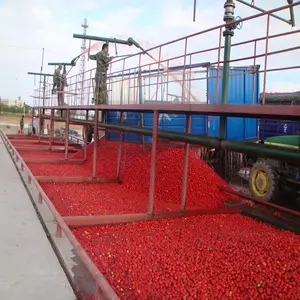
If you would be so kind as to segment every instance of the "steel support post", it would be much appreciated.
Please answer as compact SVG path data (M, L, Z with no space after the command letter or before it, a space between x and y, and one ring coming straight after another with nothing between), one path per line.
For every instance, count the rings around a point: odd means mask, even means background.
M181 203L181 211L185 211L186 207L186 197L187 191L188 175L188 171L189 151L190 147L189 143L185 143L184 155L183 170L182 184ZM189 113L186 117L186 133L190 133L191 121L191 116Z
M39 145L41 142L41 131L42 127L41 124L41 120L42 110L41 109L37 110L39 111L39 128L38 141Z
M257 41L254 41L254 66L252 80L252 104L254 104L255 100L255 92L254 94L255 88L255 80L256 76L254 75L256 75L258 70L256 70L256 63L257 47Z
M265 98L267 78L267 72L268 54L269 39L270 21L270 14L268 14L267 17L267 23L266 36L265 53L264 71L263 91L263 96L262 103L264 106L265 102Z
M33 136L33 127L34 113L34 108L32 108L31 123L31 136ZM25 116L25 106L24 108L24 118Z
M68 158L68 154L69 138L69 132L70 116L70 109L67 109L66 112L66 124L65 141L65 160L69 159Z
M221 103L223 104L227 104L228 102L228 94L229 76L230 60L231 42L231 38L234 34L233 30L234 28L232 24L230 24L225 27L225 31L223 33L224 38L225 36L224 59L223 71L222 80L222 96ZM225 10L224 18L223 18L226 23L230 23L230 22L234 21L234 11L235 5L233 1L234 0L227 0L224 6ZM225 138L226 130L226 117L221 115L220 120L219 138L223 139Z
M84 160L87 160L87 144L88 140L87 142L88 133L89 125L84 125ZM88 121L89 111L90 110L86 110L86 121Z
M148 214L153 214L154 201L155 191L155 185L156 165L156 157L158 130L158 115L159 115L158 111L154 111L153 126L152 146L151 153L151 157L150 178L149 196L148 205Z
M93 160L93 164L92 177L95 178L96 178L97 174L97 165L98 147L98 125L99 111L100 110L96 109L94 119L95 117L94 124L94 147Z
M51 109L50 122L50 127L49 142L49 148L51 151L53 142L54 134L54 109Z
M43 104L43 108L45 105L45 99L46 85L46 75L44 75L43 78L43 96L42 100Z
M120 179L120 172L121 160L122 152L123 136L123 131L120 131L119 134L118 151L117 169L116 175L118 179L119 181ZM122 111L120 115L120 124L124 123L123 122L124 112Z

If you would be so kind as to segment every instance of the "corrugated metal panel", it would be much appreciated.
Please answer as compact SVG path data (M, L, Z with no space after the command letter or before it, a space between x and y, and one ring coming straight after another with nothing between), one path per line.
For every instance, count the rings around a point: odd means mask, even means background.
M254 77L254 104L258 103L259 91L259 73L252 75L250 72L249 67L234 67L230 69L230 75L235 75L229 77L228 104L248 104L252 103L252 93L253 75ZM226 136L228 139L239 140L253 139L257 137L258 127L258 119L236 118L228 118L227 121ZM209 78L207 81L207 91L209 103L215 104L216 100L216 78ZM220 117L211 116L210 119L208 131L209 135L215 137L219 137ZM208 68L209 77L217 77L217 68ZM222 87L222 78L219 79L218 102L221 103ZM221 69L218 75L222 77L222 71Z
M186 132L186 116L181 114L159 114L159 130L163 130L181 132ZM191 122L191 133L201 135L206 135L207 131L207 118L204 116L199 116L193 115ZM153 128L153 113L144 113L144 127L149 128ZM145 137L145 143L152 143L152 137Z
M124 113L124 124L130 125L133 126L141 126L140 120L141 121L140 113L130 112L126 112L128 113ZM120 112L110 111L107 115L107 122L110 124L119 124L120 122ZM123 141L128 142L141 142L142 140L141 136L140 135L124 132L123 135ZM120 134L121 133L115 132L108 132L108 137L107 135L108 140L115 140L113 141L119 140Z
M299 131L300 133L300 122L284 120L268 120L262 119L260 120L259 121L259 136L260 140L264 141L266 138L276 136L285 135L289 135L298 134Z

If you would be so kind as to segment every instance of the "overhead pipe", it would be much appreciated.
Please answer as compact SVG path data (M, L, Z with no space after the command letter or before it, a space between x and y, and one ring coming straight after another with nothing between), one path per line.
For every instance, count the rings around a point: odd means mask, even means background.
M295 164L300 165L300 150L296 149L288 149L284 147L246 142L236 141L225 139L220 139L212 137L198 135L187 133L180 133L172 131L158 130L158 137L174 141L178 141L196 145L201 145L210 148L219 149L251 155L255 156L272 158L274 159L286 161ZM153 130L148 128L144 128L136 126L121 125L98 122L98 126L104 128L113 130L122 131L148 136L153 136ZM93 125L94 121L81 120L71 119L70 121L84 125ZM56 121L65 121L65 118L54 117ZM44 115L46 119L50 116Z
M245 2L247 1L240 0L236 0L236 1L241 3L242 4L250 7L261 12L266 12L266 10L260 8L252 4ZM287 20L283 18L272 13L269 15L271 16L290 25L295 26L295 22L294 24L291 18L291 20ZM291 1L288 0L289 5L290 4L293 3L293 0ZM292 17L293 9L294 8L290 7L290 10L292 10L291 17Z
M71 63L67 63L59 62L51 62L49 63L48 64L48 65L52 65L57 66L57 65L68 66L75 66Z
M290 16L291 18L289 24L293 27L295 26L295 22L294 11L294 7L292 6L289 7L290 12ZM287 1L289 5L293 4L293 0L287 0Z
M30 75L43 76L48 76L52 77L54 75L52 74L43 73L33 72L29 72L26 74Z
M130 37L126 40L119 39L115 38L111 38L94 36L79 34L73 34L73 38L77 38L81 39L90 40L100 41L110 43L121 44L130 46L134 45L135 46L143 51L146 51L139 45L140 44L136 41L131 37Z

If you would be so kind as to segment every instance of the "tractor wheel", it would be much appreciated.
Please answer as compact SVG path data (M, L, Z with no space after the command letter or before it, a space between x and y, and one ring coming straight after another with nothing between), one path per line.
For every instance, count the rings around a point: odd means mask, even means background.
M252 166L250 173L250 178L249 183L251 192L253 196L259 199L264 201L273 202L278 194L279 190L279 175L277 171L274 167L270 166L263 162L257 162Z

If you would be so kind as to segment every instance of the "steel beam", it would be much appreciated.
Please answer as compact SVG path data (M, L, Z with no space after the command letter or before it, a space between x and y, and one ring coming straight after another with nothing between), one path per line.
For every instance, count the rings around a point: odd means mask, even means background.
M24 157L23 159L25 163L30 164L84 164L85 162L84 160L80 159L71 159L65 160L65 159L47 158L40 158Z
M41 183L90 183L119 183L119 180L116 178L103 178L95 177L73 176L35 176L36 180Z
M18 147L18 145L22 145L26 146L27 145L32 145L37 144L35 145L45 146L49 145L49 137L46 139L42 139L42 136L40 142L37 140L29 140L23 139L25 140L19 139L12 139L12 144ZM69 141L69 146L74 147L72 148L82 149L82 147L80 144L74 143L73 143ZM52 145L55 146L64 146L65 144L61 142L53 142Z
M240 205L242 206L229 207L225 207L213 209L192 210L167 212L161 212L150 214L146 213L132 214L106 215L84 216L72 216L63 218L65 222L71 229L76 228L93 226L112 225L122 224L136 222L141 222L153 220L180 218L194 216L204 215L227 214L235 214L240 212L246 205Z
M300 217L300 212L289 209L272 203L258 199L256 198L245 194L234 190L231 188L227 188L222 186L218 186L220 190L237 196L242 198L250 200L257 203L261 204L265 206L271 207L276 209L298 217Z
M300 165L300 150L296 149L289 149L278 146L259 144L248 142L225 140L220 139L211 137L185 133L180 133L172 131L157 131L158 138L164 138L170 140L183 142L191 144L200 145L210 148L220 149L263 157L267 157L287 161L296 165ZM147 136L153 136L153 130L136 126L119 125L113 124L102 123L98 123L99 127L134 133ZM79 120L80 124L91 124L89 121Z
M126 105L103 105L73 106L69 107L65 106L61 107L57 106L49 107L45 107L43 109L57 109L86 110L93 110L97 109L107 111L115 111L138 112L142 113L158 111L160 113L184 114L189 113L195 115L222 116L232 117L255 118L290 120L300 120L300 106L257 105L247 104L170 104L130 104ZM81 120L77 120L78 123L79 125ZM43 107L38 107L36 108L43 108Z
M24 147L18 147L17 149L18 151L27 152L44 152L61 153L65 153L65 148L55 148L57 149L50 148L52 149L46 148L42 148ZM68 152L71 153L75 153L79 150L75 149L68 149Z

